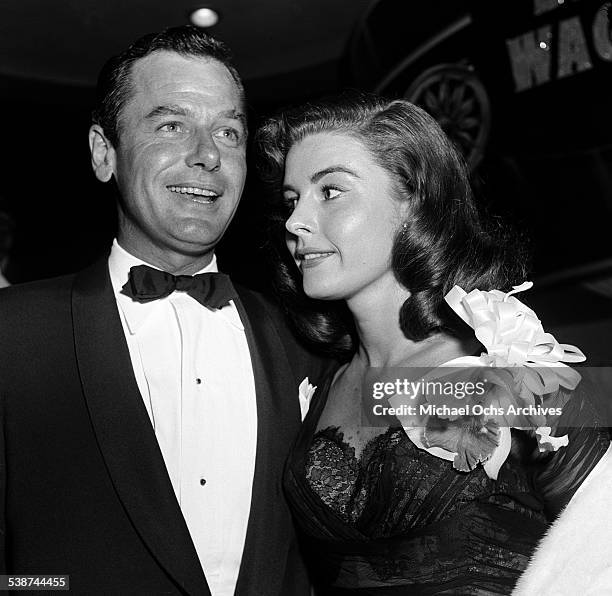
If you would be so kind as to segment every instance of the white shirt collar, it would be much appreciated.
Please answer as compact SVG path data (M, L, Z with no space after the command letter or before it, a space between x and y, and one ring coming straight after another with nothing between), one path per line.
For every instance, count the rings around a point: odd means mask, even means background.
M159 268L136 257L121 247L116 239L114 239L109 257L108 263L111 282L117 302L124 316L129 331L133 336L155 308L167 301L170 297L163 298L152 302L144 303L136 302L121 292L122 287L127 283L130 269L135 266L142 265L147 265L159 270ZM245 330L233 300L228 305L216 311L221 313L235 326L242 330ZM211 262L206 266L195 274L203 273L218 272L216 256L213 252Z

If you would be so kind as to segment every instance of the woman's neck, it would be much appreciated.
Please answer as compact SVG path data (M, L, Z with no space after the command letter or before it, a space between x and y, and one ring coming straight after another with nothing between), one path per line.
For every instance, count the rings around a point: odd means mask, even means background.
M386 288L371 288L370 292L362 292L348 300L347 304L353 315L360 344L357 355L365 366L387 367L396 366L435 366L461 356L473 354L478 345L476 340L463 341L445 333L438 333L420 341L414 341L407 338L401 330L399 316L400 310L405 300L410 297L410 292L393 279L393 283L387 284Z

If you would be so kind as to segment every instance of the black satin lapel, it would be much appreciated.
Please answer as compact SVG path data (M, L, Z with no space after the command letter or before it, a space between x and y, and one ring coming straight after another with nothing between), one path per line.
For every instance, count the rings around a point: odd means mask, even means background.
M289 449L300 425L299 403L297 395L298 385L293 375L287 355L269 314L258 299L248 291L238 288L240 299L235 302L245 329L254 373L257 404L257 448L251 507L243 556L236 591L236 596L257 595L274 595L279 593L285 572L287 549L292 532L290 515L282 494L282 472Z
M107 268L107 261L103 260L77 276L73 289L72 304L75 346L83 390L99 445L117 493L141 538L161 565L183 590L190 594L211 596L191 538L175 497L155 435L136 383Z

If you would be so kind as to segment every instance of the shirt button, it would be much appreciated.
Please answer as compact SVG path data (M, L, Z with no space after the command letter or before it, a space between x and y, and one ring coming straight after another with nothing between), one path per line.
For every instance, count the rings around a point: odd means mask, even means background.
M203 486L205 485L207 481L205 480L207 479L201 478L200 481L200 485Z

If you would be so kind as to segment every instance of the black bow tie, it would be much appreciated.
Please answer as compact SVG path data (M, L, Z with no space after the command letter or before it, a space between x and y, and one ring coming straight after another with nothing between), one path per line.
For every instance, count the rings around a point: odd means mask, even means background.
M148 302L168 296L175 291L183 291L203 305L215 309L227 305L229 301L237 297L236 292L228 276L220 273L204 273L193 276L183 275L175 276L169 273L144 265L131 267L129 274L128 282L123 286L121 292L138 302Z

